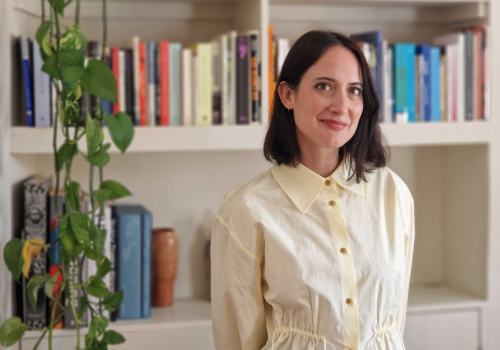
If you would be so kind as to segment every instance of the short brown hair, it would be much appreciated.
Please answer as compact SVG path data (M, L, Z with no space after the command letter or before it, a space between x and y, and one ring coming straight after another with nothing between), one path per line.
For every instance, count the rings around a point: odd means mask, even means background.
M380 128L378 119L380 104L371 75L370 70L363 53L353 40L341 34L329 31L312 30L306 33L299 38L291 48L282 66L277 84L274 93L274 101L271 112L271 121L266 136L263 150L265 158L271 162L275 161L279 165L297 166L301 158L300 150L296 134L296 127L293 115L293 110L288 111L279 97L278 88L281 82L286 82L291 89L296 91L305 72L330 48L336 46L342 46L348 49L354 54L360 65L363 85L363 110L355 134L339 151L349 162L357 182L362 179L366 181L366 172L371 172L366 163L371 162L376 168L385 166L388 159L387 150L382 146L385 142Z

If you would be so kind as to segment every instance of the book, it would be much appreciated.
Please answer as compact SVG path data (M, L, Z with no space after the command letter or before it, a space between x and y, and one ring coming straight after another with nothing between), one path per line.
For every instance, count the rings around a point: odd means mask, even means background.
M51 127L51 85L50 76L41 70L44 63L40 53L40 47L36 40L32 41L33 45L32 52L33 50L33 90L35 127Z
M129 48L124 48L124 58L125 66L124 64L125 74L125 110L132 120L134 125L137 125L137 122L135 118L135 104L134 71L133 55L134 55L133 49Z
M91 40L89 40L87 45L88 59L96 59L100 60L101 56L101 50L99 41ZM89 113L92 118L95 118L98 112L99 108L99 98L93 95L89 94L88 97L89 109Z
M275 54L273 42L274 32L274 28L271 23L268 27L268 86L269 94L268 98L269 108L269 123L271 123L272 117L273 103L276 81L274 74L274 64L275 60L274 58Z
M417 102L420 103L421 117L421 121L427 122L431 120L430 99L431 98L430 93L430 46L427 44L422 44L417 46L417 54L420 58L421 74L420 78L421 80L420 88L421 86L420 101Z
M236 124L237 107L236 98L236 81L236 75L237 40L237 31L233 30L228 33L227 44L227 54L228 58L227 67L228 72L227 81L228 86L227 89L227 124L231 125Z
M255 30L248 32L249 68L249 123L255 125L260 124L259 93L259 71L258 67L259 63L259 32Z
M388 45L386 40L385 61L386 66L385 69L385 78L386 84L384 85L386 90L384 95L385 99L385 103L384 104L385 108L384 113L383 122L389 123L394 122L394 94L393 65L393 47Z
M228 62L228 52L227 48L228 42L227 43L228 33L220 34L216 39L218 43L219 51L219 55L218 66L217 70L220 87L220 122L223 126L227 124L227 101L228 93L227 95L228 83L227 77L228 75L228 70L227 66Z
M161 112L160 116L159 125L165 126L170 125L170 94L169 89L170 89L169 66L170 55L169 52L169 42L165 40L161 40L159 44L160 66L160 75L159 79L160 91L160 104Z
M138 46L139 56L139 73L138 77L139 99L139 126L145 126L150 125L147 112L147 69L146 67L147 61L146 43L140 42Z
M196 107L196 125L212 125L212 66L211 43L196 43L192 48L196 53L195 72L197 85L195 91L196 97L194 103Z
M146 61L147 65L147 113L148 125L156 125L156 60L156 43L150 40L146 42L147 57Z
M181 61L181 52L182 48L181 43L169 42L169 96L170 118L170 125L181 125Z
M415 45L410 43L398 43L394 45L394 85L395 121L401 123L415 122L415 104L414 81L414 67Z
M474 58L474 34L472 30L467 30L465 33L465 120L468 121L474 120Z
M290 49L290 42L288 38L279 38L278 40L277 65L277 73L279 78L280 72L281 74L281 69L288 53Z
M192 99L193 95L192 90L192 73L193 69L192 64L192 50L189 48L183 48L182 53L182 87L181 91L182 105L182 125L193 125Z
M430 50L430 98L431 116L430 121L434 122L441 121L441 61L440 57L441 55L441 51L439 47L431 47Z
M49 192L52 182L52 178L43 178L35 176L28 179L23 183L24 195L24 227L22 233L22 239L29 241L33 239L40 239L47 243L48 233L48 204ZM38 286L36 308L33 309L28 301L27 290L27 286L29 279L36 275L43 275L47 274L47 259L45 251L42 249L38 256L33 259L29 272L28 277L22 276L23 311L23 321L27 326L39 329L45 328L48 319L46 298L44 288L45 284L43 283Z
M20 36L20 42L21 60L22 66L23 86L25 106L26 118L26 125L30 127L34 127L35 125L33 111L32 81L31 67L30 46L31 48L30 39L25 35Z
M212 64L212 75L213 79L212 90L212 108L213 124L215 125L222 124L222 104L221 100L222 98L221 85L222 85L220 73L221 50L221 47L219 41L215 40L211 42Z
M237 66L236 72L237 78L236 91L237 89L237 98L236 102L237 108L237 117L236 124L249 124L249 66L248 43L248 35L238 35L237 40L237 48L238 48L236 60Z
M117 103L113 103L113 113L118 113L120 110L120 93L119 95L120 87L120 65L119 52L119 48L114 46L111 50L112 58L112 68L113 74L115 78L118 95L117 93Z
M140 86L139 77L140 76L139 69L139 44L140 40L138 36L134 36L128 40L128 45L132 50L132 56L133 69L132 67L133 75L133 81L134 99L133 97L134 105L134 112L132 116L135 122L135 125L140 125L140 118L139 107L140 103L139 92L139 84Z
M119 106L119 111L125 112L126 110L126 85L125 70L126 72L125 65L125 52L122 48L118 51L119 73L119 83L117 91Z
M101 102L105 113L107 115L113 114L113 103L107 100L101 98ZM104 61L108 67L112 69L111 54L111 48L106 46L104 56Z

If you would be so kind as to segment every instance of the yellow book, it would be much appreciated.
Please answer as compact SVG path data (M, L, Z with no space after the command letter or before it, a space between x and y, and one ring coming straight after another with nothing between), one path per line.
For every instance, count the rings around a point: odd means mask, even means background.
M194 69L195 80L196 82L194 103L196 106L195 111L196 125L213 125L212 106L212 88L213 83L212 70L212 62L211 43L198 43L190 46L195 52L196 58L196 63Z

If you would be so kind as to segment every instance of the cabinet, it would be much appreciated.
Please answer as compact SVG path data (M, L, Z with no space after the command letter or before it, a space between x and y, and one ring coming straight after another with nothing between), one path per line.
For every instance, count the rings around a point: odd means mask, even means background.
M390 167L403 178L414 195L416 215L416 235L407 320L404 337L408 349L472 349L480 346L486 350L500 349L500 228L500 125L500 102L493 97L499 94L500 71L492 58L491 72L491 120L487 122L412 124L385 124L381 127L391 149ZM179 272L175 290L177 309L154 309L152 322L132 321L112 325L128 336L128 343L117 348L213 349L209 303L200 300L204 291L202 256L204 242L210 233L218 209L225 193L240 186L271 166L263 157L262 146L267 128L267 116L264 112L264 124L255 126L215 126L205 127L137 128L134 142L127 155L114 154L104 174L125 183L135 195L122 201L140 203L152 210L155 226L173 226L179 234L180 244ZM434 35L447 32L452 27L475 23L489 23L491 31L490 56L500 57L500 3L495 0L411 0L222 0L218 1L186 0L182 1L158 0L148 2L108 0L109 45L122 47L130 36L138 35L143 39L180 41L183 45L208 40L224 31L257 29L266 34L270 23L278 37L288 37L292 43L303 33L312 29L331 29L347 34L380 28L389 42L413 41L418 43L429 42ZM18 124L19 109L13 39L23 33L33 37L40 20L41 7L39 0L1 0L0 8L0 247L4 246L20 225L15 212L16 199L12 194L16 185L30 174L51 174L53 170L51 142L52 130L24 128ZM100 1L82 1L81 26L88 39L101 39ZM13 313L12 281L5 266L0 267L0 323ZM260 45L262 56L262 81L267 82L268 36L263 35ZM88 170L83 161L75 161L73 172L79 182L87 178ZM62 350L65 341L75 336L71 331L61 330L54 334ZM264 82L262 89L262 111L268 111L268 86ZM33 333L27 332L22 349L31 349ZM72 23L73 4L67 9L65 23Z

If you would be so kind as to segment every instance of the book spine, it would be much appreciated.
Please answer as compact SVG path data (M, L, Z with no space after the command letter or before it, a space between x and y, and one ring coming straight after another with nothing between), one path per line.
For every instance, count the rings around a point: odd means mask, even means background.
M221 60L219 42L214 40L211 47L212 57L212 75L213 79L212 90L212 108L213 124L215 125L222 124L221 101L221 84L219 70L219 61Z
M48 194L50 186L50 181L38 182L35 180L27 180L24 184L24 235L23 239L27 240L40 239L47 243L48 215ZM44 284L39 284L37 292L37 303L34 311L28 301L27 290L27 286L29 279L35 275L45 275L47 271L46 253L43 249L38 256L33 259L29 272L28 278L22 276L23 290L23 321L27 326L39 329L46 327L47 316L46 307L46 300L44 288Z
M42 71L43 61L40 52L39 44L35 41L33 41L33 85L34 109L35 127L51 127L51 93L50 76L46 73Z
M474 119L474 69L473 71L474 63L474 57L473 36L473 32L469 29L465 34L465 86L466 93L465 108L465 120L469 121Z
M133 52L133 68L134 104L134 116L135 125L140 125L140 100L139 95L140 75L139 68L140 64L139 59L139 36L133 36L130 41L131 41L131 45Z
M423 66L424 64L423 71L423 121L427 122L431 120L431 104L430 97L431 99L430 80L430 46L424 44L423 49Z
M259 58L258 51L258 33L253 33L249 35L249 39L250 67L250 86L251 90L250 97L250 124L260 124L259 98L258 75L258 64Z
M401 44L394 44L394 88L395 118L398 123L406 123L408 120L408 114L407 95L408 97L406 82L407 68L405 62L405 55L404 46Z
M110 101L103 99L102 100L102 104L104 111L106 115L113 114L113 105ZM105 50L104 57L104 61L108 67L112 70L111 53L110 47L106 47Z
M211 45L210 43L200 43L198 46L198 77L197 81L198 85L197 87L198 91L197 112L198 112L197 119L197 125L212 125L213 122L212 117L212 68Z
M249 117L248 113L249 109L249 89L248 72L249 68L248 55L248 37L244 35L238 35L237 74L237 124L249 124Z
M147 318L151 317L152 293L152 216L149 211L145 210L143 214L142 247L142 318Z
M484 120L490 120L490 79L491 81L490 74L490 30L488 25L484 25L484 34L483 65L483 74L484 94L483 92L484 105L483 109Z
M125 73L125 97L126 95L125 101L126 105L125 110L126 112L132 120L134 125L137 125L137 122L135 118L135 103L134 80L134 71L133 56L134 54L133 49L127 48L124 49Z
M63 282L63 275L58 271L62 269L62 263L60 258L61 242L58 240L60 231L57 215L62 215L64 212L65 196L60 194L57 198L57 210L56 212L55 193L51 193L49 200L49 241L54 242L49 249L49 254L51 259L48 259L49 272L49 276L52 277L57 274L56 282L61 283ZM64 299L61 288L61 285L55 285L52 292L54 298L49 300L49 308L47 312L49 316L48 321L50 322L58 318L62 314L63 310L59 305L64 304ZM54 324L54 329L59 329L63 328L63 317L58 322ZM54 318L51 317L54 306L54 299L60 298L59 299L60 304L55 308Z
M32 82L30 58L30 45L28 37L26 35L22 35L20 39L22 67L24 88L25 101L26 115L27 126L34 127L35 125L33 113L33 105L32 86Z
M393 68L393 47L388 45L387 49L386 60L387 68L386 66L387 82L386 107L386 114L384 117L386 123L390 123L394 121L394 114L393 116L394 108L394 91Z
M440 59L440 47L430 47L430 76L431 82L430 86L431 121L441 121L440 106L440 68L441 64Z
M228 74L227 65L227 40L228 34L220 35L219 44L219 55L220 55L218 71L219 73L219 79L221 86L220 111L221 109L221 125L227 125L227 113L228 115L227 106L227 95L228 83L227 78Z
M408 118L407 122L413 123L416 121L415 110L415 44L406 44L406 56L407 74L406 79L407 89L408 97L407 95L408 114Z
M155 54L156 45L154 41L149 41L146 43L147 49L147 107L148 121L148 125L156 125L156 84L155 79L156 75Z
M109 237L106 239L109 239L109 244L110 256L109 254L110 266L111 266L109 274L109 284L108 288L110 293L114 293L118 291L118 258L118 242L119 238L117 234L118 226L117 210L116 206L111 206L110 221L110 226ZM118 313L118 309L110 313L110 321L116 321Z
M455 59L456 55L456 44L452 45L448 45L446 49L447 59L447 66L446 77L447 91L448 91L446 103L447 103L447 119L449 122L454 121L454 110L455 88L453 76L454 72Z
M115 78L117 91L119 92L120 91L120 79L119 54L119 50L117 47L113 47L112 50L112 68L113 74ZM113 103L113 113L118 113L120 110L120 106L119 93L117 95L117 103Z
M169 43L169 85L170 119L170 125L181 125L181 101L180 92L181 88L180 83L181 65L180 67L181 51L182 48L180 43Z
M155 102L155 125L161 125L161 67L160 46L155 44L155 96L154 94Z
M192 106L193 124L198 126L198 72L199 68L198 61L199 63L198 56L198 50L195 45L192 50L192 81L191 85L192 87Z
M182 52L182 103L182 109L183 125L193 125L192 102L192 50L188 48L184 48Z
M119 89L117 89L118 94L119 110L125 112L126 110L126 97L125 99L126 94L125 90L126 90L125 66L125 53L123 49L118 50L119 73Z
M447 67L446 52L444 47L442 47L440 55L440 121L446 121L447 107L446 103L447 99L447 88L446 81L447 83L446 72Z
M146 59L146 46L144 42L140 42L138 47L139 53L139 126L148 126L147 105L147 92Z
M87 46L88 58L91 59L97 59L99 60L101 55L100 54L101 50L100 49L100 45L99 41L92 40L88 42ZM89 112L92 118L95 118L98 112L99 106L99 98L96 96L89 94L88 100L89 104Z
M166 126L170 125L170 104L169 97L170 99L169 86L170 85L169 78L169 42L164 40L160 42L160 64L161 68L160 85L161 103L160 101L161 109L161 125Z
M106 204L104 211L104 219L103 221L106 232L106 238L104 244L103 254L111 261L112 254L111 253L111 238L110 240L111 232L111 207ZM111 276L109 272L108 274L104 276L102 279L110 291L111 285ZM104 314L109 320L111 316L109 311L105 311Z
M474 51L474 65L473 69L474 71L474 120L481 120L481 67L482 63L481 56L481 33L478 27L476 26L473 31Z
M123 299L120 305L118 315L118 319L128 319L141 318L141 283L136 282L142 280L141 275L141 215L129 213L125 214L118 212L118 218L119 222L118 229L119 242L118 247L118 281L120 290L124 291Z
M237 106L236 100L237 92L237 71L236 67L237 47L237 31L231 31L228 43L230 45L228 49L228 55L230 55L228 63L229 69L230 69L228 81L230 81L229 91L229 95L228 110L230 111L230 115L228 117L228 124L232 125L236 124Z

